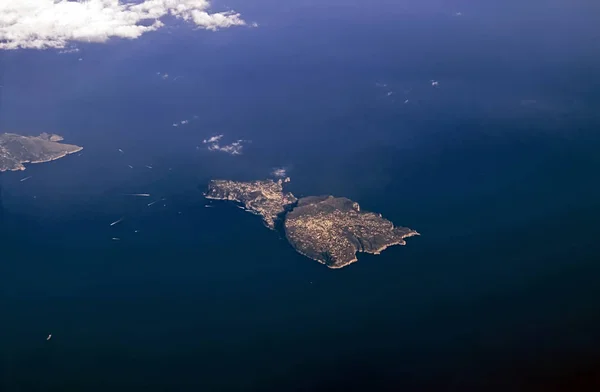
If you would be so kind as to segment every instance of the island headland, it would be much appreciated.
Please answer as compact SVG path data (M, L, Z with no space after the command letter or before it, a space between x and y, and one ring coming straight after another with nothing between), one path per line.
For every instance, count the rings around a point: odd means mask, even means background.
M0 172L25 170L24 164L29 163L40 163L47 162L62 158L70 154L81 151L83 148L79 146L61 143L63 139L60 135L43 133L38 136L24 136L12 133L0 134Z
M284 180L274 181L270 179L250 182L241 182L226 180L210 180L205 197L209 199L234 201L242 205L245 210L260 216L267 227L274 231L278 221L282 221L285 237L298 253L334 269L342 268L357 261L356 253L361 252L378 254L391 245L406 245L405 238L420 234L416 231L405 227L395 227L393 223L376 213L361 210L359 204L345 197L323 196L310 196L297 199L292 193L283 191L283 184L290 181L288 177Z

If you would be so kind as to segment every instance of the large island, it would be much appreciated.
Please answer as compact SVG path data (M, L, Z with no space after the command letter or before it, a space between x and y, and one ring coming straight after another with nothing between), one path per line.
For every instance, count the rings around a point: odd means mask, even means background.
M420 234L414 230L403 227L395 227L392 222L373 212L361 211L359 204L347 198L328 196L311 196L298 199L291 193L283 191L283 185L289 178L277 181L267 180L248 182L240 182L225 180L214 180L210 182L205 196L210 199L235 201L243 205L246 210L261 216L267 227L274 230L278 220L282 221L286 239L299 253L332 268L341 268L357 261L356 252L378 254L391 245L405 245L405 238Z
M51 161L64 157L67 155L81 151L82 147L74 145L59 143L64 139L59 135L43 133L38 136L26 136L10 133L0 134L0 172L11 171L25 170L24 163L39 163Z

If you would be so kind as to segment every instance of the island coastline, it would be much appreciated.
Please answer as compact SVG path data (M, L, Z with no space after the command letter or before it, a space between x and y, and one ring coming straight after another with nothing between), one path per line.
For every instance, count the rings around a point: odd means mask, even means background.
M227 180L211 180L204 195L207 199L233 201L241 208L263 218L263 223L271 230L281 230L289 244L300 254L332 269L339 269L359 261L357 256L359 252L378 255L391 246L406 245L406 238L420 235L417 231L404 227L394 226L392 222L375 213L361 210L359 204L349 199L330 195L318 196L309 196L298 199L290 193L283 190L283 184L289 181L289 177L282 181L265 180L248 182L239 182Z

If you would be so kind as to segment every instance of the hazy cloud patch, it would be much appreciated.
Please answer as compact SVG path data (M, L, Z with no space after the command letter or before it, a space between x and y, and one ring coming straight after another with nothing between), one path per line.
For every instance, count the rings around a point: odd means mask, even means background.
M283 167L279 168L274 168L272 172L271 173L274 177L281 178L287 177L287 169Z

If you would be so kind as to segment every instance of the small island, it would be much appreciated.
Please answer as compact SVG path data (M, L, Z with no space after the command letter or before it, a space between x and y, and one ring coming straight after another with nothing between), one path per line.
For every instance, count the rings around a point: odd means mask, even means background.
M12 133L0 134L0 172L25 170L24 164L29 163L40 163L47 162L62 158L70 154L81 151L83 148L79 146L60 143L63 139L60 135L43 133L38 136L24 136Z
M282 221L285 237L296 251L333 269L341 268L357 261L356 252L378 254L391 245L406 245L405 238L420 234L414 230L403 227L395 227L392 222L373 212L361 211L359 204L347 198L330 196L311 196L298 199L291 193L283 191L283 184L290 179L274 181L269 179L260 181L240 182L225 180L212 180L205 195L209 199L234 201L243 205L244 209L262 217L266 226L275 231L276 221Z

